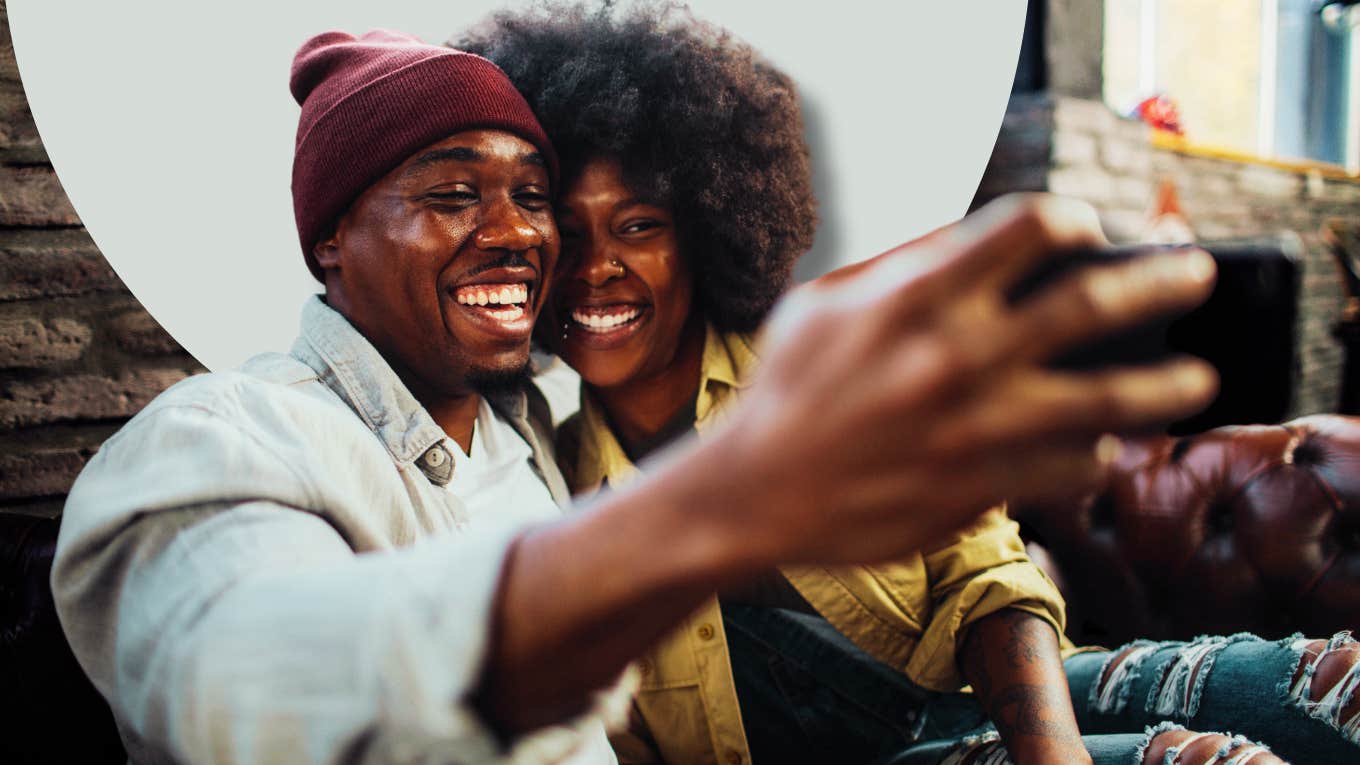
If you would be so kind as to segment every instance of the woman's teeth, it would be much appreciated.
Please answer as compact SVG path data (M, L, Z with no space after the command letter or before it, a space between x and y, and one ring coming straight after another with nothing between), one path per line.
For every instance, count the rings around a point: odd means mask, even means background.
M641 314L641 310L635 306L603 312L587 312L579 309L571 311L571 320L587 331L599 333L607 332L634 320Z

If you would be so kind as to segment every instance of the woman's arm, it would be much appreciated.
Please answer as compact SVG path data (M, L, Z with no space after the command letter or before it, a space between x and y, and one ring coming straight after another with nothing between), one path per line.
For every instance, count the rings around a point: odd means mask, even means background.
M1091 759L1081 741L1059 652L1058 638L1052 626L1034 615L1014 609L1004 609L980 620L971 628L965 640L961 663L963 674L973 687L983 708L1000 733L1012 760L1017 765L1049 765L1090 763Z

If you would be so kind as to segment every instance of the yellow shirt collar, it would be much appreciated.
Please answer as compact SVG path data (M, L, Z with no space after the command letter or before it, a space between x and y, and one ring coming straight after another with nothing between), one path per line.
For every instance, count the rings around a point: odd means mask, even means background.
M758 362L750 336L739 333L722 333L706 322L698 392L695 407L695 424L700 432L735 400L735 394L745 387ZM574 474L573 489L577 491L596 488L605 480L614 485L620 485L633 477L637 471L609 427L602 408L583 387L581 401L581 435Z

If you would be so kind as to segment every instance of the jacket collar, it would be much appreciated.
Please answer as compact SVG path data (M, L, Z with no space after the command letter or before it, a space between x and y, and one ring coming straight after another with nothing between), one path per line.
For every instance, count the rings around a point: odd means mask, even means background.
M310 298L303 306L300 335L289 353L316 371L321 380L351 408L379 438L395 461L402 464L412 463L442 441L446 435L370 342L339 313L326 305L319 295ZM488 402L523 435L531 430L527 422L528 404L523 391L488 398Z

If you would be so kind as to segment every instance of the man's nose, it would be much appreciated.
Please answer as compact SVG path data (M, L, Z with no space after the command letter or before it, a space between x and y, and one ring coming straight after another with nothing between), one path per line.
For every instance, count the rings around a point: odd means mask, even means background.
M544 234L524 217L522 210L511 199L489 205L485 218L475 234L475 245L481 249L494 250L523 251L540 247L544 242Z

